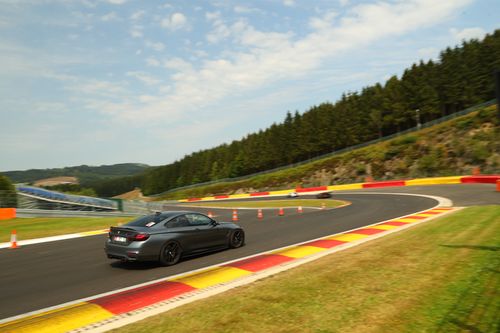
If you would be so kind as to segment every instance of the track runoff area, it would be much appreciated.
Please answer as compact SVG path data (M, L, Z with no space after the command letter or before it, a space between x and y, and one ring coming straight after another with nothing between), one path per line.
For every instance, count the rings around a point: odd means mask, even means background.
M402 230L456 210L451 201L440 197L425 196L429 201L426 208L412 213L374 223L366 222L364 226L352 228L339 233L329 235L237 259L175 275L112 292L89 297L17 316L0 320L0 332L36 332L103 331L121 326L170 309L259 279L327 255L394 232ZM405 201L415 197L414 195L398 194ZM394 198L379 193L378 197L387 197L388 201ZM362 197L370 194L358 193ZM351 200L357 194L351 194Z

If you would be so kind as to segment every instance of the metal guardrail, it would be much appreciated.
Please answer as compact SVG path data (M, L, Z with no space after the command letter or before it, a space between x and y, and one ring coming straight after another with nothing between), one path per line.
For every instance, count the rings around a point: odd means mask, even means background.
M131 216L147 214L153 212L166 210L168 204L177 203L176 201L164 201L148 202L137 200L123 200L121 210L115 209L100 209L101 207L95 207L68 202L59 201L35 196L20 192L12 191L6 191L0 190L0 207L8 207L15 208L11 205L12 201L12 196L17 196L17 212L23 212L16 214L20 217L49 216L58 217L81 216Z
M20 184L16 184L16 188L18 195L29 197L33 199L56 204L60 204L85 207L92 210L98 209L103 210L117 210L117 203L114 201L105 199L79 195L74 195L32 186L28 186Z
M476 105L454 113L428 122L421 124L421 126L416 126L403 131L366 142L348 147L325 154L320 155L309 159L284 166L243 176L232 178L227 178L189 185L168 190L158 194L150 195L150 197L158 197L173 192L186 189L226 182L234 182L251 178L257 176L271 173L291 168L293 168L319 160L348 152L374 144L392 139L401 136L442 123L449 120L468 114L483 108L496 104L496 99L494 99L489 101Z
M17 208L16 211L16 217L22 218L45 217L132 217L142 215L141 213L109 212L82 211L62 210L55 210L33 209L29 209Z

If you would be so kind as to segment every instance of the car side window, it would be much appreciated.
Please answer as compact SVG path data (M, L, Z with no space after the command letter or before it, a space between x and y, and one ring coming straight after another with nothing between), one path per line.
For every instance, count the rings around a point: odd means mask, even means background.
M189 221L189 224L192 226L199 226L208 225L210 224L212 220L206 216L199 214L187 214L185 215Z
M167 228L174 228L185 227L190 225L190 223L186 216L184 215L180 215L182 216L178 216L169 221L166 225Z

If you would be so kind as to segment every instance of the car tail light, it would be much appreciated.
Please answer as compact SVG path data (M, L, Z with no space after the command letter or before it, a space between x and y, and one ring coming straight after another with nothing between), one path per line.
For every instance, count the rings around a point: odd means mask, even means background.
M138 233L129 238L130 241L143 241L147 240L150 236L149 234L145 233Z

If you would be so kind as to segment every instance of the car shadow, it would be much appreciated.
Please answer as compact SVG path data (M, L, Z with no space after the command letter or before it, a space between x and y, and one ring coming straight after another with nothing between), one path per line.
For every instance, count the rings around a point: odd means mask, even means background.
M165 266L161 265L158 261L123 261L117 260L110 263L109 265L113 268L128 270L146 270L159 268L174 267L190 261L205 257L218 252L225 251L223 250L218 250L199 254L187 256L182 258L176 265L170 266Z
M142 262L131 262L119 261L115 261L109 264L109 265L114 268L129 270L145 270L163 267L159 262L152 261Z

